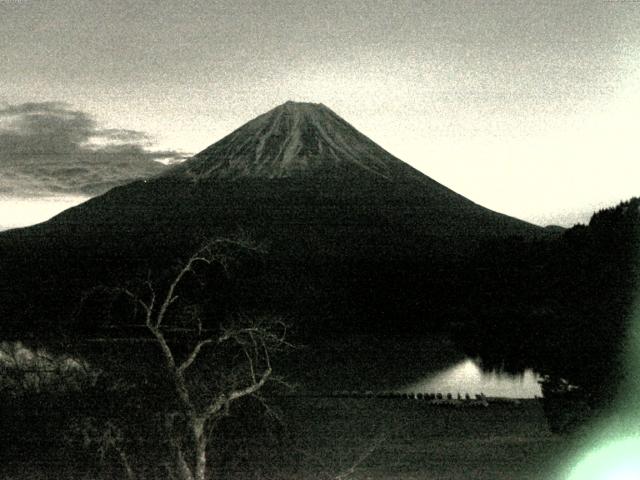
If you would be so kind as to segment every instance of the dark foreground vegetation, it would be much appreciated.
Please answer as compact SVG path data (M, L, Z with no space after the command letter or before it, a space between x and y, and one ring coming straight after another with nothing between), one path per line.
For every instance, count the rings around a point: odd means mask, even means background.
M500 366L516 370L525 366L532 367L545 376L543 392L547 400L546 409L553 429L559 431L572 430L584 421L611 406L624 382L637 373L624 364L625 349L633 335L632 322L633 309L640 285L640 199L636 198L612 208L595 213L588 225L577 225L552 240L526 242L514 239L493 242L475 256L466 270L471 287L464 302L467 318L461 318L457 331L457 340L471 353L480 355L488 366Z
M409 478L453 480L471 478L479 480L520 479L544 479L564 442L548 431L539 401L529 400L517 405L491 405L487 407L463 409L434 406L418 400L370 398L289 397L269 398L269 406L280 419L264 414L262 406L249 401L224 420L211 440L210 449L211 467L209 478L247 479L405 479ZM128 430L116 430L87 407L80 410L93 420L83 422L80 418L70 423L64 412L67 399L49 400L49 404L34 399L33 409L26 412L15 410L11 425L4 419L3 432L23 431L3 449L1 477L9 479L127 479L120 452L125 452L137 478L167 478L168 447L166 440L154 433L154 423L141 408L112 397L119 406L113 414L130 416Z
M569 432L610 405L628 372L622 362L639 270L640 199L595 214L588 226L578 226L552 237L495 239L452 261L418 259L413 265L399 261L320 265L288 278L295 265L271 258L248 241L212 241L183 261L147 264L153 267L81 290L77 284L53 313L66 319L46 331L46 304L30 304L28 289L10 301L28 306L20 320L38 317L39 327L28 343L32 352L42 346L50 357L31 372L11 369L11 351L2 355L2 460L6 478L174 478L184 480L212 478L343 478L356 471L366 478L542 478L540 468L561 440L550 432ZM450 409L394 399L335 399L281 397L290 388L276 374L302 373L307 389L326 390L332 378L358 378L381 376L410 383L411 369L402 366L419 366L420 356L401 351L402 338L437 335L451 336L468 354L480 356L486 366L517 370L531 366L544 376L544 402L475 409ZM16 321L4 325L6 340L15 340L25 326ZM365 333L379 340L374 349L348 341ZM44 363L55 371L41 378ZM323 305L327 308L326 322L321 322ZM311 306L309 317L300 315L307 306Z

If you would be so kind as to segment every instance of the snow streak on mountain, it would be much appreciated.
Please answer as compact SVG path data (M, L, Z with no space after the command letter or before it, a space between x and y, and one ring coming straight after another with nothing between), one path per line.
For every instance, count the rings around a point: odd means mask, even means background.
M252 120L221 140L196 155L188 161L172 169L166 176L181 176L196 179L224 178L231 179L243 177L264 178L279 178L303 175L329 175L348 170L360 170L361 174L379 176L390 180L403 172L408 175L413 169L404 164L359 132L331 110L322 104L300 103L290 101Z

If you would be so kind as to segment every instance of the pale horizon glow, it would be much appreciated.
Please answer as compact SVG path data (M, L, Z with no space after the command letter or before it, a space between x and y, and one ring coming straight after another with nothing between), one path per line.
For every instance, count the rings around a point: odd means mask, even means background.
M52 197L30 198L12 198L0 197L0 230L4 230L9 229L33 225L46 221L63 211L88 200L88 197L72 196L50 196Z

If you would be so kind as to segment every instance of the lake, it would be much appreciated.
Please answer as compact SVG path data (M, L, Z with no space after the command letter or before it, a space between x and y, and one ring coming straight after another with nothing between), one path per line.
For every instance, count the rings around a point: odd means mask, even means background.
M451 393L455 396L458 392L463 395L467 393L473 395L482 393L487 396L514 398L532 398L542 395L540 386L538 382L539 378L531 369L527 369L521 374L512 374L500 371L485 372L474 360L468 358L449 367L427 375L422 379L405 387L400 391L410 393Z

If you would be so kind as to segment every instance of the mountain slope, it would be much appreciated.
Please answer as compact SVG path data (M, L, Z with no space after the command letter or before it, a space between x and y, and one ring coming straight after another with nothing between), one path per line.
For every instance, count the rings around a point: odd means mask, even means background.
M322 104L288 102L254 119L185 162L170 169L160 176L177 180L187 179L197 183L221 180L227 181L287 179L292 183L305 179L316 184L323 182L328 190L336 183L345 195L350 190L355 193L358 187L364 184L373 184L375 189L379 186L393 184L408 191L404 192L405 201L413 194L422 199L434 198L443 203L449 203L448 209L458 206L475 209L478 213L487 211L448 189L387 152ZM524 230L534 231L535 227L513 219L513 224Z
M363 323L384 325L416 322L428 315L443 317L450 294L447 276L456 260L487 239L513 235L530 236L544 235L543 229L484 208L446 188L385 151L323 105L288 102L251 121L182 164L170 168L160 176L120 187L60 214L45 224L0 234L0 261L7 266L0 275L3 299L0 314L14 324L36 329L66 322L82 290L97 284L120 284L137 272L161 268L182 259L197 238L231 236L241 231L268 245L269 257L260 281L246 280L242 286L242 308L277 310L346 328Z
M235 178L242 177L265 178L281 178L304 174L317 175L349 165L361 169L362 174L367 173L389 179L393 176L396 163L389 154L368 139L323 105L288 102L256 118L195 156L187 162L172 169L167 176L184 176L196 179L209 178Z

